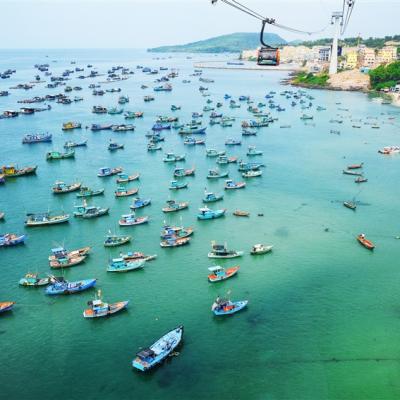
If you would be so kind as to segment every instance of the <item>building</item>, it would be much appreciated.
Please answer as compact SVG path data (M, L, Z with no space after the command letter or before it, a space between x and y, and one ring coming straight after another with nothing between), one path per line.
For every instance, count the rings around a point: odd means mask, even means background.
M396 60L397 60L397 47L393 46L384 46L383 48L378 50L377 55L377 61L379 64L390 63Z
M371 48L368 48L364 46L365 47L361 47L359 52L360 58L360 63L362 67L370 68L374 68L377 64L377 60L376 56L375 49Z
M346 55L346 60L345 67L348 69L356 69L358 65L358 52L354 51L350 52L349 51Z

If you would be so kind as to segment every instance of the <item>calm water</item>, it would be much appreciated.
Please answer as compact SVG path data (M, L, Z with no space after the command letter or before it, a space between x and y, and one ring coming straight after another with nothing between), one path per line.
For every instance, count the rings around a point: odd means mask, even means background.
M398 200L400 196L398 157L383 157L376 152L380 147L399 144L399 110L373 102L362 94L313 91L314 101L314 127L300 121L301 110L279 95L283 73L205 70L203 75L216 81L207 85L214 101L222 101L224 93L251 95L257 104L269 90L277 90L276 102L287 108L284 113L271 112L280 119L253 138L244 138L242 147L228 148L228 154L244 157L249 143L264 151L265 167L263 177L249 181L246 189L225 194L225 200L217 205L229 209L226 218L198 223L196 216L205 186L219 193L224 182L207 182L205 176L216 160L206 158L204 147L188 148L173 130L167 133L162 152L147 154L145 133L150 129L157 115L177 115L185 122L205 105L196 77L190 77L194 61L181 56L157 61L143 51L87 51L1 51L0 70L16 68L18 73L0 83L0 91L34 79L33 64L49 62L55 76L70 67L72 58L80 67L90 63L105 73L113 65L125 65L136 71L131 79L102 88L120 87L131 100L124 109L145 112L144 120L135 120L136 131L118 134L105 131L94 133L86 129L63 133L62 122L77 120L85 126L92 123L123 122L123 116L97 115L91 113L92 105L117 106L118 93L95 97L86 86L104 79L70 80L71 86L82 85L85 90L71 94L85 97L83 102L69 105L52 104L52 111L0 121L0 164L38 165L37 175L8 181L0 189L0 210L6 211L6 219L0 226L2 232L28 233L26 245L0 251L0 299L17 301L13 312L1 316L1 396L10 399L172 399L183 398L204 399L399 399L400 358L399 241L393 238L400 234ZM129 310L111 318L89 321L81 316L94 291L66 297L46 297L42 289L18 287L18 280L29 270L49 273L47 258L51 248L62 242L70 249L90 245L94 251L83 265L64 271L68 280L96 277L106 301L130 300ZM50 188L56 179L68 182L79 180L91 187L105 187L105 196L94 197L90 203L111 208L109 216L93 220L71 220L69 224L35 229L24 229L24 213L50 210L71 212L78 201L73 194L53 196ZM137 213L151 216L150 224L122 230L116 226L120 215L129 211L130 199L114 199L115 178L101 179L96 176L99 167L122 165L128 173L139 171L142 178L130 186L140 187L140 196L152 198L152 205ZM181 323L185 325L185 339L179 355L148 375L133 372L129 363L140 347L149 345L160 335ZM207 283L207 267L213 264L207 257L211 240L227 241L230 248L247 251L238 262L241 267L238 277L216 285ZM123 249L159 255L144 270L120 275L106 273L107 259ZM151 94L154 78L135 70L136 65L178 67L181 75L173 81L173 92L155 94L155 102L143 103L143 94ZM162 162L164 150L187 154L186 167L196 166L196 176L187 178L190 188L174 194L167 190L174 166ZM233 128L207 127L206 146L222 150L227 137L241 137L240 121L250 117L245 105L232 111L225 100L222 112L237 117ZM159 235L163 220L180 225L180 216L184 224L196 230L190 245L176 249L160 249ZM216 295L230 291L233 299L249 299L249 308L229 319L215 319L209 309ZM11 90L10 97L0 97L0 110L19 108L18 99L61 92L62 88L48 89L39 83L32 91ZM88 148L76 148L76 159L47 163L44 154L51 149L61 150L64 141L88 139ZM108 229L133 234L132 244L108 251L101 244ZM364 161L368 183L358 186L341 171L346 165ZM190 209L166 217L160 210L168 197L190 201ZM53 144L21 145L21 138L26 132L52 132ZM274 253L253 259L248 253L253 243L273 243ZM363 231L377 246L372 254L357 244L354 236ZM369 122L371 117L377 118L382 129L352 128L351 118ZM125 145L125 149L111 154L105 147L111 137ZM355 197L360 203L355 213L343 207L341 201ZM233 217L232 210L243 209L252 212L249 219ZM241 178L234 165L228 166L232 179ZM339 114L345 119L342 125L328 123ZM170 112L170 104L182 105L182 111ZM324 105L328 111L316 112L315 105ZM330 134L330 129L340 129L341 135ZM150 89L141 91L140 85L149 83ZM182 79L192 79L192 84L183 84ZM291 129L278 128L290 123Z

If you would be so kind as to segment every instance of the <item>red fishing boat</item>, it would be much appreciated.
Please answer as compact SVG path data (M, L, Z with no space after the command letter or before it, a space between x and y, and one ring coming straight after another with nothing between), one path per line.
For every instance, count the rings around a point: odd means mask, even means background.
M376 247L375 246L371 241L366 239L364 234L361 234L357 236L357 238L358 242L366 248L370 250L372 250Z

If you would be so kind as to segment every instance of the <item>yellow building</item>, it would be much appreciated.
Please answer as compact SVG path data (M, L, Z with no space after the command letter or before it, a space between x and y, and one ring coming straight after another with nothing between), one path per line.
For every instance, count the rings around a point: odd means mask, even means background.
M346 68L351 69L356 69L358 65L358 53L355 51L353 51L346 54Z
M377 57L378 62L381 63L390 63L396 60L397 58L397 47L393 46L384 46L382 49L378 50Z
M375 67L375 66L377 62L376 58L375 49L365 47L360 50L361 65L364 67L371 68Z

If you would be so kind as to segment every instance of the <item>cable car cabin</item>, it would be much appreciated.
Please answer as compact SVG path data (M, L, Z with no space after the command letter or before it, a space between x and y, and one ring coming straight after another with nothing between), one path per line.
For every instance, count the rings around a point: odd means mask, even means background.
M278 66L280 62L280 53L278 48L266 47L261 47L258 52L257 64L261 66Z

